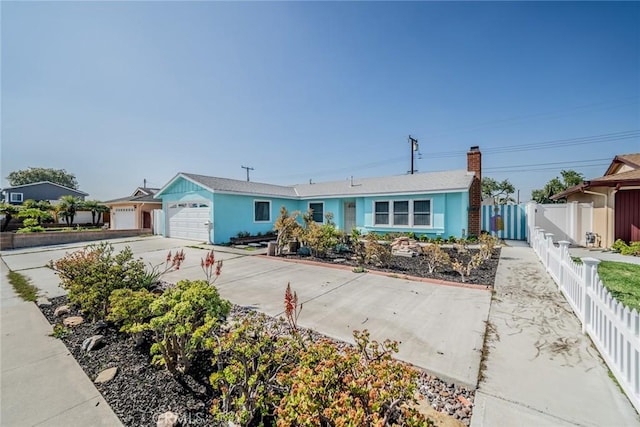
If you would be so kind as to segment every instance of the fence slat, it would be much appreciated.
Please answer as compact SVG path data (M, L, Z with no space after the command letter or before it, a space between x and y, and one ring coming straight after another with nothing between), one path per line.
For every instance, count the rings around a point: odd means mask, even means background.
M575 263L568 254L568 242L559 242L558 248L552 243L553 235L536 226L530 234L529 243L548 272L560 289L582 325L583 333L588 334L618 382L635 408L640 412L640 315L636 309L631 310L613 296L604 285L597 273L597 265L600 261L590 258L582 258L582 264Z

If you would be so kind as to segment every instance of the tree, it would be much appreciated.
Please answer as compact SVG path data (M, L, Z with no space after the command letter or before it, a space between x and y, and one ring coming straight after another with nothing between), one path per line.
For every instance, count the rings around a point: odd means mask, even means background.
M6 203L0 203L0 214L4 215L0 229L2 232L6 231L11 220L15 214L19 212L19 210L16 206Z
M516 201L509 196L515 192L515 187L506 179L500 182L497 181L491 178L486 177L482 179L482 194L483 198L492 198L496 204L505 204Z
M77 198L73 196L69 195L65 195L60 198L60 202L57 206L59 214L65 219L67 226L72 226L74 218L81 205L81 201Z
M100 221L102 213L107 212L110 210L107 206L100 204L100 202L95 200L89 200L81 203L80 209L83 210L90 211L92 215L92 225L97 225Z
M7 178L11 186L15 186L44 181L48 181L74 189L78 189L78 183L74 174L68 173L65 169L42 168L30 167L27 169L10 172Z
M543 189L532 190L532 200L542 204L553 203L564 203L566 200L552 200L551 197L552 196L581 183L584 181L584 176L580 173L573 170L561 170L562 181L559 177L555 177L546 184Z

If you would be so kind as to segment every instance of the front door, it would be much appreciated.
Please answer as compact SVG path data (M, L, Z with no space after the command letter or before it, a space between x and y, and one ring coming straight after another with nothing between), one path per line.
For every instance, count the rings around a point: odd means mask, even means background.
M343 217L344 231L347 233L351 233L352 229L356 227L356 207L355 202L345 202L344 205L344 219Z

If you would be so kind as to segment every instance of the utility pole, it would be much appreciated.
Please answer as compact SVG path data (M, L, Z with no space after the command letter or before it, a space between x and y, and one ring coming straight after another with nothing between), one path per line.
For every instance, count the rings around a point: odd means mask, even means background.
M408 141L410 145L410 151L411 165L410 174L414 174L415 170L414 165L414 153L419 150L417 149L419 148L418 144L418 140L409 135L408 140Z
M247 182L251 181L250 180L249 173L250 170L254 170L254 168L252 167L241 166L241 168L246 169L247 178Z

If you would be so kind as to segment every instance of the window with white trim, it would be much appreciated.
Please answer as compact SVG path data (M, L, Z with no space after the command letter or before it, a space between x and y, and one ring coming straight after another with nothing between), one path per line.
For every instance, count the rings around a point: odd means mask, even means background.
M374 225L389 225L389 201L374 201L375 210L375 214Z
M431 205L430 200L413 200L413 224L416 226L431 226Z
M10 202L20 203L23 202L23 193L12 193L14 192L10 193Z
M254 222L271 222L271 201L265 200L254 200Z
M312 213L312 217L314 222L319 223L323 223L324 221L324 202L310 202L309 205L309 209Z
M404 227L431 227L431 200L425 199L423 200L414 200L374 201L374 225L378 225Z
M409 225L409 201L393 201L393 225Z

